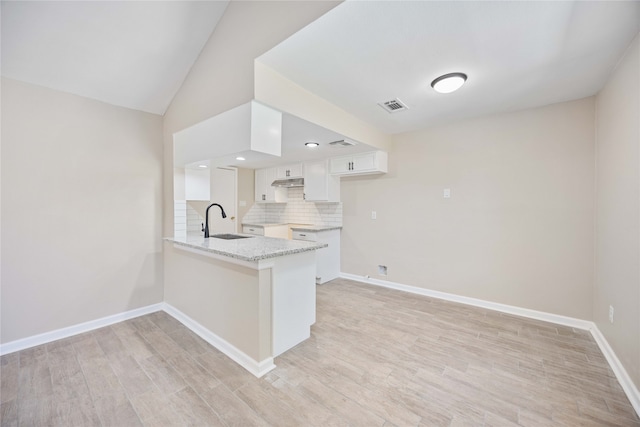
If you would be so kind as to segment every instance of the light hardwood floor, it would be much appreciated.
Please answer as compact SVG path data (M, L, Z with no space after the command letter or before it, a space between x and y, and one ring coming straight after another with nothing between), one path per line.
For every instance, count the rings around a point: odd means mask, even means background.
M312 328L312 338L276 359L277 369L258 380L166 314L159 312L62 340L1 357L1 420L4 425L163 426L205 425L222 426L272 425L277 426L514 426L640 426L640 421L590 334L584 331L338 279L318 288L317 322Z

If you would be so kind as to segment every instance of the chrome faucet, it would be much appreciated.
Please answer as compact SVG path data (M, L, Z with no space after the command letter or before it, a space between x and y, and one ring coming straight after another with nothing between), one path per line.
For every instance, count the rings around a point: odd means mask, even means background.
M220 208L221 212L222 218L226 218L226 214L222 206L216 203L213 203L207 207L205 215L205 219L204 234L204 238L208 238L210 237L209 232L209 209L213 206L217 206Z

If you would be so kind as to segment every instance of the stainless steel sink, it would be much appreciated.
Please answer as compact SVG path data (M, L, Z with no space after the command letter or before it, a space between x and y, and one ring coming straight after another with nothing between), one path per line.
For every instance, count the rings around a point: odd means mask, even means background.
M214 238L228 240L240 239L249 238L253 236L245 236L234 234L219 234L215 235L212 235L209 237Z

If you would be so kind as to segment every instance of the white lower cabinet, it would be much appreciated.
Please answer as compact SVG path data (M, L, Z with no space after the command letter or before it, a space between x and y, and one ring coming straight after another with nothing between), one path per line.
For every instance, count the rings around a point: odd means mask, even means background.
M243 225L243 233L247 234L251 234L261 236L288 239L289 228L287 224L283 224L281 225L267 225L263 226Z
M243 233L245 234L249 234L261 236L264 236L265 231L264 227L252 226L244 225L243 228Z
M340 229L328 230L308 232L306 231L293 230L292 235L293 240L303 240L324 243L328 244L328 247L316 250L316 284L323 284L331 280L338 278L340 273Z

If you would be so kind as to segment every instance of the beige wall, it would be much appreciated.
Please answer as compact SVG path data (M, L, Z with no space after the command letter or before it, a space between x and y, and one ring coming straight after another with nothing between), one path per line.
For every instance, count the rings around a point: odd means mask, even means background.
M359 119L347 112L292 82L262 63L256 60L255 69L255 99L282 111L287 112L311 122L330 129L347 137L367 144L378 149L388 151L392 140L391 136L380 131L370 124Z
M259 271L174 248L172 244L165 242L164 253L170 256L171 261L165 268L166 287L165 292L165 301L185 314L256 361L260 361L271 355L270 348L261 352L260 343L260 315L261 311L259 293ZM270 303L268 307L270 315Z
M162 301L163 295L160 264L162 204L162 117L114 106L92 100L2 78L2 238L1 339L4 343L111 315Z
M640 159L640 36L638 36L603 90L597 95L596 110L597 127L596 148L596 190L597 198L596 227L596 265L593 318L597 325L636 384L640 388ZM608 321L608 311L611 304L615 310L613 325Z
M585 319L591 319L593 267L594 98L586 99L513 113L490 116L396 136L390 156L390 172L382 176L343 179L341 188L344 207L344 228L342 234L342 271L429 289ZM376 269L379 264L388 266L388 277L379 276ZM444 188L451 189L451 199L443 199ZM377 220L371 220L371 210L377 211Z

